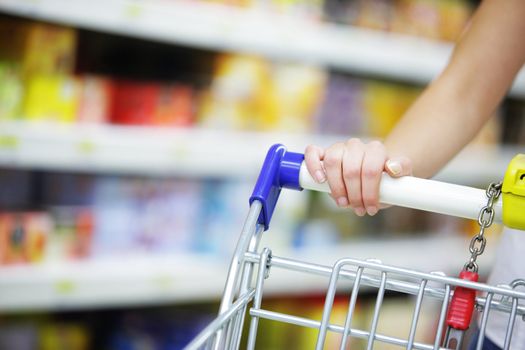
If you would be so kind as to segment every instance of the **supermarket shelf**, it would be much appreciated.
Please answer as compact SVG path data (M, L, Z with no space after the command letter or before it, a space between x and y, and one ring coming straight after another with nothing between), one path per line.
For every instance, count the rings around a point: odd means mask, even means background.
M272 58L312 63L357 73L384 77L422 84L429 83L444 67L452 50L452 44L395 34L305 20L254 9L249 10L191 1L135 0L0 0L0 12L56 22L84 28L209 49L260 54ZM525 97L525 71L521 71L510 93L517 97Z
M216 300L222 293L227 271L227 259L220 259L207 256L188 255L175 257L132 257L117 259L103 259L86 262L52 263L30 266L5 267L0 269L0 312L17 312L41 310L59 310L78 309L193 302ZM443 271L453 276L464 265L468 244L464 238L446 236L442 237L403 239L403 240L359 242L349 245L292 251L285 249L274 249L274 255L293 258L305 261L331 265L340 257L349 256L357 258L379 258L385 263L425 271ZM274 270L266 285L266 295L287 295L324 292L328 279L317 276ZM481 271L487 271L493 256L494 245L490 244L481 261Z
M83 125L12 123L0 123L0 167L100 173L205 177L239 177L253 179L259 170L269 146L275 143L285 143L290 150L302 152L309 143L327 146L340 139L342 136L318 136L275 132L264 133L201 129L197 128L175 129L144 127L129 127L102 125L92 126ZM508 162L520 150L517 148L477 147L468 148L449 164L436 178L447 181L475 185L483 184L502 178Z
M3 123L0 126L0 166L32 169L120 173L124 174L202 176L212 177L216 176L243 177L256 175L261 166L268 148L274 143L285 142L290 149L303 151L308 141L305 136L280 133L256 133L192 128L184 129L176 129L145 127L129 127L101 125L92 126L54 124Z

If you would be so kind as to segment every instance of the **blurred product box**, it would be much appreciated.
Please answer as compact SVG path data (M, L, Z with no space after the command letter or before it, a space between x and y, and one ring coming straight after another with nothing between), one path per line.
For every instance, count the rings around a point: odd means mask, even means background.
M0 349L13 349L20 350L39 349L38 327L32 322L24 322L16 321L6 322L5 318L0 329Z
M111 111L111 121L117 124L134 125L175 126L191 126L193 123L194 111L194 92L192 88L188 86L177 84L168 84L148 82L149 83L126 81L117 81L114 85L114 90Z
M76 78L70 76L50 75L32 75L26 79L26 91L23 106L23 116L31 121L46 121L70 123L76 121L81 95L81 82Z
M378 82L371 81L364 84L364 101L365 113L364 118L366 123L364 133L371 136L378 137L385 137L391 130L406 111L415 100L421 91L420 89L392 83Z
M0 213L0 264L18 264L38 262L43 259L47 240L53 230L53 221L51 217L48 213L38 212L25 212L21 213Z
M46 251L46 260L51 261L65 261L83 259L88 258L91 254L93 235L95 227L95 220L92 208L72 207L52 207L50 212L54 220L55 226L53 234L49 236L48 245Z
M14 119L19 117L23 94L23 87L19 72L18 66L12 63L4 62L0 61L0 121Z
M365 111L363 81L358 79L339 74L330 74L326 88L323 94L319 109L315 117L315 131L322 134L353 136L363 135L365 121L364 116Z
M90 345L91 337L89 333L89 330L86 326L72 322L63 322L49 321L39 326L39 345L38 349L45 350L86 350L90 349Z
M77 34L75 29L61 26L29 21L2 18L0 21L0 59L7 60L19 63L24 77L29 77L35 74L55 75L56 74L69 74L73 73L75 65L75 55L77 43Z
M192 244L195 237L195 228L199 219L199 214L201 195L200 182L194 181L131 178L121 179L114 177L104 177L97 180L95 188L93 209L95 224L95 230L93 238L93 255L103 255L149 253L169 254L191 251Z
M109 122L112 95L113 91L113 84L111 80L103 77L89 75L81 77L81 95L77 118L79 123L93 124L97 124Z
M467 1L463 0L459 1L455 0L397 0L395 3L395 14L392 18L391 31L424 37L449 41L456 41L466 26L473 11L472 5Z
M218 58L211 87L201 100L199 121L203 126L213 128L241 130L306 132L312 129L314 115L317 110L325 86L326 76L325 72L319 68L296 64L278 64L259 57L240 55L223 55Z
M440 40L455 41L465 28L474 10L472 4L466 0L356 0L325 0L324 7L326 20L334 22L377 30L388 31Z
M264 115L267 126L276 124L276 115L271 93L270 67L269 62L260 57L239 55L221 55L217 59L210 90L204 94L200 102L199 123L203 126L218 129L249 130L258 130Z
M307 132L312 130L313 120L315 113L318 109L321 102L321 97L326 85L327 75L324 70L314 67L296 64L274 64L272 71L272 86L271 91L275 95L277 122L273 128L279 130L293 132Z

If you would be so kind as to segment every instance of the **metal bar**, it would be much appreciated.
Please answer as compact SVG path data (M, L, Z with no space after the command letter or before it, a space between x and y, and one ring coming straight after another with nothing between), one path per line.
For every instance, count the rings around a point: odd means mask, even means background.
M381 284L377 296L374 314L370 331L370 334L368 339L367 350L372 350L375 339L375 335L379 318L379 314L383 299L385 290L386 278L387 275L386 272L381 272Z
M262 208L260 201L254 201L250 207L248 215L246 219L232 259L219 311L220 315L231 307L237 289L238 289L240 273L242 269L246 251L247 251L252 237L257 231L257 221Z
M506 350L510 349L510 345L511 343L514 325L515 321L518 302L517 298L513 298L512 301L512 307L511 312L509 317L509 321L507 326L507 330L505 338L504 346L504 350Z
M326 295L322 318L317 339L316 346L315 350L322 350L324 346L325 338L326 340L327 327L330 322L330 317L337 287L337 281L339 277L339 273L344 265L344 261L342 260L337 261L332 270L328 290Z
M242 335L242 330L244 321L244 317L247 309L247 305L244 305L236 314L233 320L233 329L232 336L230 344L228 348L232 350L235 350L239 348L240 340L240 339Z
M341 342L340 350L344 350L346 346L347 340L348 342L349 331L351 327L351 323L357 299L361 277L363 272L363 268L359 267L357 271L356 277L354 283L351 294L351 299L349 305L349 310L345 322L343 336Z
M322 322L304 318L261 309L259 310L250 310L250 314L257 317L304 327L319 329ZM376 334L374 338L378 341L395 345L406 347L407 341L403 339L393 337L380 334ZM351 336L362 339L368 339L370 334L370 333L362 330L354 329L350 329ZM327 328L329 331L342 334L345 329L341 326L329 324ZM433 349L431 345L415 342L413 347L414 349L429 350ZM447 349L439 347L438 350L447 350Z
M438 327L434 343L434 350L437 350L439 347L443 333L443 327L444 329L446 315L448 308L448 304L450 299L451 289L450 285L446 285L445 288L445 297L444 295L442 306L438 323Z
M234 320L233 316L226 324L224 331L223 329L218 330L218 332L215 350L221 345L223 347L228 347L231 345L232 339L232 332L234 328L233 324ZM219 343L222 342L222 344Z
M476 350L482 350L484 340L485 336L485 332L488 320L488 318L490 310L490 302L493 298L493 294L489 293L486 298L487 302L488 305L485 306L483 310L483 314L478 338Z
M460 286L480 291L484 291L525 300L525 293L499 287L448 277L414 271L355 259L344 259L349 261L348 265L362 266L371 270L391 272L401 275L416 279L422 279L447 285ZM303 262L297 260L273 256L272 259L272 266L299 272L310 273L323 276L330 276L332 272L332 267L324 265ZM389 279L386 285L388 290L417 295L419 288L419 284L398 280ZM445 296L443 288L432 288L426 287L425 294L441 299ZM363 274L362 281L363 285L379 288L380 280ZM497 300L491 300L491 308L510 312L510 306ZM356 273L352 271L342 270L339 275L344 278L354 280ZM250 261L258 261L258 255L247 253L245 258ZM519 305L517 311L517 315L525 315L525 305ZM485 298L481 297L476 297L476 303L481 306L485 306Z
M233 256L231 262L219 310L219 315L229 310L236 295L240 295L239 290L241 287L241 277L243 273L245 265L245 255L248 251L254 235L258 234L259 229L258 220L259 215L262 209L262 204L258 201L254 201L251 205ZM225 346L225 339L222 331L218 331L216 340L214 350L222 350ZM226 338L231 345L233 333L238 326L237 321L229 324Z
M266 247L262 252L260 260L255 291L255 295L253 303L253 309L260 309L262 300L264 281L266 274L269 261L271 255L271 251ZM247 349L252 350L255 348L255 344L257 332L258 322L259 318L255 316L252 316L250 326L248 342Z
M220 315L212 322L190 343L183 350L191 350L198 349L224 325L228 321L242 308L248 303L252 300L255 294L255 290L253 290L248 293L240 297L233 303L232 307L224 312Z
M230 345L231 349L239 349L246 312L247 307L245 306L239 313L239 314L234 320L232 341ZM242 277L239 289L240 289L239 294L241 295L246 293L250 289L250 285L252 281L254 266L255 263L251 262L245 261L242 271ZM263 225L257 225L254 233L251 238L246 252L256 253L258 249L262 237L263 229Z
M422 301L424 294L424 290L426 286L427 282L427 280L422 280L420 285L420 289L417 297L412 322L407 346L407 350L409 350L412 348L414 341L416 332L417 324L420 312Z

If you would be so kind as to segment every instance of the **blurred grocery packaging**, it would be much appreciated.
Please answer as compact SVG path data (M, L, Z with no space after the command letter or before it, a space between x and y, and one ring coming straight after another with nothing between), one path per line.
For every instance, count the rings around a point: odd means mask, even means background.
M76 30L72 28L30 21L17 20L6 18L0 18L0 56L2 59L20 64L21 72L24 77L30 76L34 74L57 75L70 74L74 71L77 35Z
M23 113L24 117L31 121L40 121L63 122L71 123L76 121L81 95L81 85L79 80L71 76L49 75L32 75L26 79L26 90L23 105Z
M0 213L0 262L3 264L14 264L38 262L43 259L47 239L53 230L53 222L50 215L44 212L23 212L19 213Z
M0 121L4 120L17 119L20 115L20 110L23 94L23 86L20 78L18 66L16 64L0 61Z
M314 115L318 107L326 79L326 73L321 69L299 64L273 63L260 57L239 55L221 55L217 61L217 66L209 92L205 94L200 107L200 123L206 127L268 131L275 130L301 132L306 132L311 130Z
M180 84L168 84L157 82L143 82L125 81L117 80L113 85L112 109L110 113L112 121L117 124L136 125L175 126L183 127L192 125L194 113L194 94L192 89L188 86Z

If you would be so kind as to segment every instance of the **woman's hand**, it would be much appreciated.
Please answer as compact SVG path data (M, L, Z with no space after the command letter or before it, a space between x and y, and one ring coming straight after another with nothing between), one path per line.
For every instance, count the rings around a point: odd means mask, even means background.
M363 216L367 213L374 216L379 210L379 188L382 172L386 171L391 177L398 177L412 174L412 162L406 157L389 157L384 145L378 141L373 141L365 143L355 137L347 141L334 144L326 149L313 145L308 146L305 151L305 160L308 171L315 180L320 183L327 181L331 190L331 194L339 207L351 207L358 216Z

